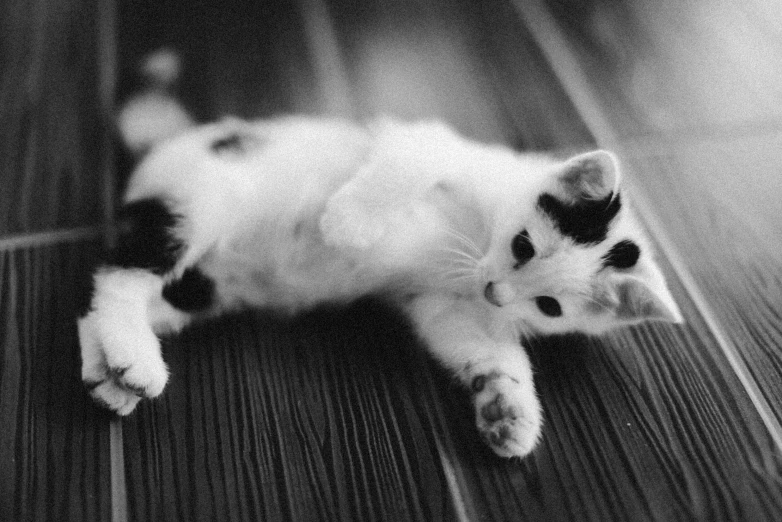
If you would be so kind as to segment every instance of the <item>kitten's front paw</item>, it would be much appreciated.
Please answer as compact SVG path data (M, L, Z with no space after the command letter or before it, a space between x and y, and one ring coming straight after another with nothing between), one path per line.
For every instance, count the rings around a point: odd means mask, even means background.
M89 393L96 402L120 415L127 415L131 413L142 398L153 398L161 394L168 380L168 372L160 354L159 341L152 333L121 339L108 335L101 336L94 317L89 315L79 321L79 335L82 353L82 380Z
M472 385L477 427L481 436L497 455L504 457L524 457L532 451L540 437L542 425L542 417L540 405L531 383L526 383L507 374L496 372L479 375L473 379Z
M328 203L326 210L320 219L320 227L325 243L335 247L347 247L365 250L376 244L386 232L385 227L380 220L369 213L338 199Z

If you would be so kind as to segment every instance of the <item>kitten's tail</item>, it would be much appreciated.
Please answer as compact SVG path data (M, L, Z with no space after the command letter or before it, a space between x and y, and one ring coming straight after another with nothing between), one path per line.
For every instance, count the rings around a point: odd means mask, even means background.
M117 118L117 124L120 136L127 147L136 155L141 155L156 143L178 134L195 123L193 119L174 95L173 90L179 78L181 70L181 59L174 50L163 48L148 55L142 63L139 71L145 86L144 90L130 98L121 109Z

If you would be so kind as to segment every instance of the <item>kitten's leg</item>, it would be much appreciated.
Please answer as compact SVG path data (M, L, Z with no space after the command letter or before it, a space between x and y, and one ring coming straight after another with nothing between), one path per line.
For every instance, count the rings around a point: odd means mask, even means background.
M149 320L154 332L159 335L174 334L179 332L196 318L203 319L217 314L221 310L217 303L217 293L214 281L202 272L199 267L192 267L185 270L181 277L167 283L160 294L156 294L149 304L148 313Z
M82 352L82 378L94 399L121 415L129 414L142 397L156 397L163 391L168 379L168 372L160 351L160 343L152 329L148 315L148 306L153 297L161 292L164 284L162 277L145 270L107 267L99 270L95 275L95 289L90 312L77 322Z
M494 452L503 457L523 457L533 450L540 436L542 425L542 411L535 391L531 364L525 350L511 337L498 340L489 335L485 326L481 324L481 314L475 305L467 301L457 301L448 296L419 296L407 306L410 316L431 353L470 390L475 410L476 425L481 435Z
M163 202L156 200L145 200L131 203L123 210L121 231L117 246L109 255L108 263L97 271L94 277L94 292L89 312L77 322L82 353L82 378L94 399L122 415L130 413L142 397L156 397L163 391L168 379L168 372L162 357L159 340L155 334L156 330L179 330L190 320L187 311L180 312L165 304L162 298L176 293L168 289L177 282L165 285L184 248L183 241L175 236L177 221ZM186 271L179 281L185 281Z

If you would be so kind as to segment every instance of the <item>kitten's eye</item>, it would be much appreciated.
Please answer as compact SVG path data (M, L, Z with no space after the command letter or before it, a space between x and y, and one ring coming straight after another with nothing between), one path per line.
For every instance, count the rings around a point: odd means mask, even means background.
M539 296L535 298L536 304L540 311L545 315L551 317L558 317L562 315L562 311L560 303L554 298L547 296Z
M512 253L517 262L516 268L518 268L522 265L530 260L535 254L535 250L532 244L527 230L523 230L513 238L511 245Z

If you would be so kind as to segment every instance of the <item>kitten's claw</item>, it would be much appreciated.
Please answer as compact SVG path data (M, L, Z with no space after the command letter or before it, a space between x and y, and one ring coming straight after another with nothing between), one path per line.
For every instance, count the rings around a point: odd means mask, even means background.
M120 386L114 380L108 379L95 386L90 393L94 401L103 407L113 411L119 415L124 416L130 414L135 408L142 397Z
M164 364L161 360L161 365L155 368L145 367L141 365L136 365L124 368L115 368L105 367L101 369L91 368L83 368L82 379L85 386L94 400L103 407L114 411L120 415L127 415L131 413L142 398L154 398L161 394L167 382L168 374Z
M103 368L101 377L96 378L94 369L83 369L83 381L92 398L100 405L115 412L120 415L129 415L142 398L153 398L161 394L169 377L165 367L161 360L161 367L150 370L139 365L123 368Z
M525 386L521 380L502 373L495 372L477 376L473 381L474 402L476 414L476 424L481 436L497 455L504 457L524 457L532 451L540 437L542 425L542 417L539 403L531 386Z

